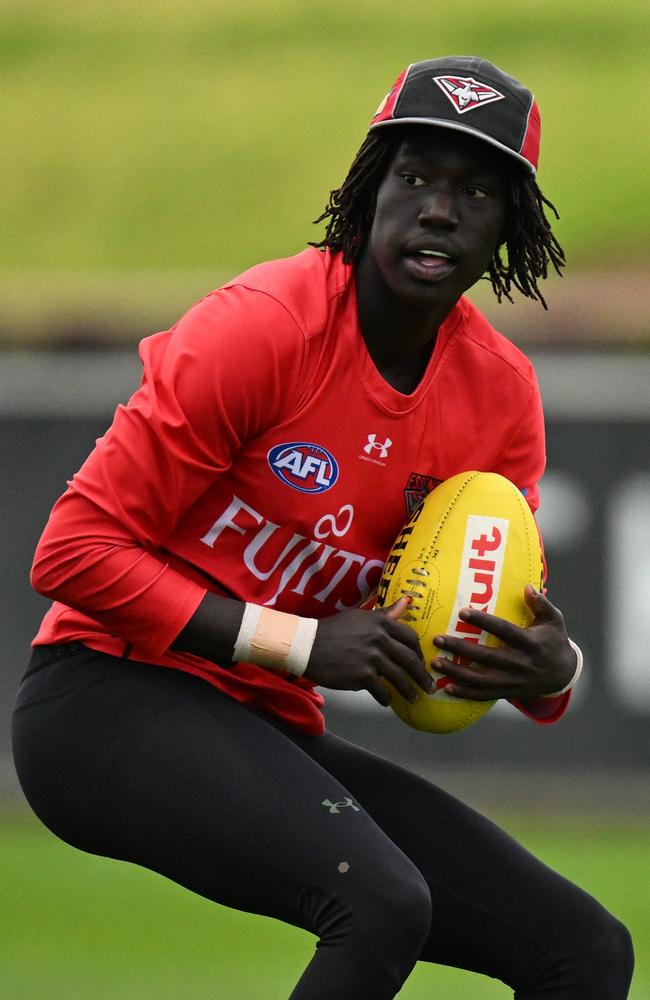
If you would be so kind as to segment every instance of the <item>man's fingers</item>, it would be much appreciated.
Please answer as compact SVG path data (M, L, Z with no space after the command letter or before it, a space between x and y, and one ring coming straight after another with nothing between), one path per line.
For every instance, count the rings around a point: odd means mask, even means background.
M535 589L536 588L529 584L524 588L524 597L528 606L533 613L536 619L542 619L550 621L563 618L561 612L551 602L546 595Z
M383 613L389 618L396 621L404 614L411 602L411 598L405 596L400 598L387 608L383 608Z
M552 606L546 597L532 585L528 584L524 590L524 598L528 607L536 618L541 617L550 617L549 612L552 608Z
M393 683L393 673L398 670L425 691L430 691L433 685L433 680L425 668L424 661L419 644L416 651L404 646L396 646L389 669L379 671Z
M386 707L390 706L391 696L388 690L378 677L368 682L366 689L371 695L381 706Z
M400 695L410 702L415 700L419 688L426 692L430 692L434 684L433 679L426 669L422 652L417 636L413 630L392 620L391 627L380 657L375 662L375 668L379 676L387 680ZM396 614L400 608L393 606Z
M454 683L453 688L450 684L447 689L447 693L454 697L461 699L480 702L485 701L495 701L506 696L502 690L491 690L475 688Z
M509 676L497 679L494 675L486 675L473 664L463 666L452 663L442 657L432 662L432 668L450 678L451 682L445 687L445 691L449 694L459 698L478 701L490 701L507 696L504 685L512 686L512 680Z
M516 654L510 649L506 650L502 647L491 647L471 643L466 640L449 636L436 636L433 643L440 649L462 658L466 662L501 668L507 665L505 661L512 661L516 659ZM514 646L514 642L507 645ZM442 662L449 662L447 659Z
M414 681L408 673L403 668L396 664L391 663L384 666L380 672L381 676L391 684L400 695L410 702L414 701L417 695L417 689Z
M462 608L458 616L464 621L498 638L505 644L511 647L527 651L535 646L535 640L526 629L493 615L470 608ZM461 651L471 645L475 648L488 648L481 645L471 644L466 640L455 640L463 643L458 650L452 644L454 637L441 635L434 638L434 644L446 649L452 649L462 655L466 655ZM443 641L438 643L438 637Z

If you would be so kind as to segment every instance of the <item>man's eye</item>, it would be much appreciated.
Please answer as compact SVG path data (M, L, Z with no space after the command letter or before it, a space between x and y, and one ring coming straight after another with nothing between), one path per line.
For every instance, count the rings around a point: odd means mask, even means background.
M414 174L405 173L402 176L403 179L408 186L414 187L423 185L425 183L423 179Z
M468 185L465 189L465 193L469 195L469 197L475 199L479 199L488 197L489 192L485 189L481 187L474 185Z

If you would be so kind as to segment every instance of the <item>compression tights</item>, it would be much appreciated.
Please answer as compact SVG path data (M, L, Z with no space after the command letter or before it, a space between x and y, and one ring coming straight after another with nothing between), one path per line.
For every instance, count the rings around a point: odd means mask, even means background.
M121 660L73 644L50 663L42 650L20 687L13 729L15 763L25 795L39 817L58 836L83 850L141 864L204 896L231 907L275 917L313 932L319 939L315 953L290 997L298 1000L386 1000L395 996L418 960L461 967L502 979L521 1000L619 1000L627 997L632 965L631 942L624 927L587 894L542 864L496 826L427 781L329 734L321 737L304 737L224 696L206 682L179 671Z

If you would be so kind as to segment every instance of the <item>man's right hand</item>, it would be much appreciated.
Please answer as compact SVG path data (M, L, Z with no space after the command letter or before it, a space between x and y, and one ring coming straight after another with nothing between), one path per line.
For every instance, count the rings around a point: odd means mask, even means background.
M352 609L320 620L305 676L320 686L342 690L366 690L383 706L390 705L390 693L379 678L384 678L408 701L414 701L417 695L415 684L427 692L433 689L433 680L426 670L418 639L413 629L398 620L409 606L409 598L403 597L387 608L370 611Z

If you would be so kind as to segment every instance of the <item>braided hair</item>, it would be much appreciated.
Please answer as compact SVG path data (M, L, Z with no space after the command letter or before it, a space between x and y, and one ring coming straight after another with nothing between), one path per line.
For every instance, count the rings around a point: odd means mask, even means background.
M507 163L509 199L503 241L495 250L487 270L487 275L499 303L504 297L513 302L511 291L513 286L526 297L540 301L543 307L548 308L536 281L547 277L549 262L559 275L565 263L564 251L554 235L544 211L546 205L559 218L556 208L541 192L533 176L516 165ZM401 129L386 129L369 135L360 148L341 187L331 192L327 206L315 223L327 221L325 239L308 245L341 253L346 264L353 262L365 244L373 221L377 191L403 137ZM504 245L508 256L505 262L501 252Z

